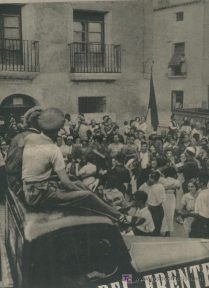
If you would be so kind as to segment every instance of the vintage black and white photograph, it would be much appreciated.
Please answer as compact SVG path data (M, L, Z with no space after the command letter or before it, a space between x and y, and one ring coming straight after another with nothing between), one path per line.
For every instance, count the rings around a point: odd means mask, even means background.
M16 0L0 0L0 288L204 288L209 286L209 0Z

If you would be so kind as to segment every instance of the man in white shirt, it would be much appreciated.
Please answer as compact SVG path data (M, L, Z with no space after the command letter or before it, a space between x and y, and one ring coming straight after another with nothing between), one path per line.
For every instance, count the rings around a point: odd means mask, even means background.
M149 168L148 170L150 163L150 154L148 150L148 143L146 142L142 142L141 145L141 150L138 157L139 162L141 166L141 170L139 176L138 174L137 183L137 187L141 186L141 185L147 181L149 173Z
M208 183L208 176L206 173L202 172L199 176L199 183L201 187L199 194L196 199L195 204L195 219L192 224L190 235L190 237L195 238L205 238L209 239L209 188L207 187Z
M153 231L155 230L155 228L151 213L150 213L149 209L146 205L146 204L148 197L147 193L143 191L136 191L135 195L135 199L133 207L132 206L128 212L129 216L130 214L133 218L133 222L134 222L134 216L137 217L141 217L145 219L145 221L143 224L139 225L133 223L133 229L135 235L139 236L151 236Z
M161 174L157 171L150 173L147 188L148 189L144 190L147 194L148 192L148 197L147 204L152 215L153 220L155 228L154 232L153 233L154 236L158 236L162 235L160 233L164 216L163 203L164 202L166 197L165 190L165 189L161 183L159 183L160 175ZM138 189L142 191L142 186Z
M144 132L146 135L147 131L147 128L146 119L143 115L141 118L141 122L139 126L139 129L137 130L140 130Z
M110 155L111 158L113 158L117 156L122 150L124 146L123 144L119 142L119 138L118 135L114 135L113 139L113 143L109 144L108 148Z
M41 134L32 134L27 136L26 139L23 154L22 176L23 182L23 189L27 206L39 209L55 209L59 207L66 207L93 211L99 214L105 215L115 220L123 223L125 217L119 212L112 207L108 205L91 192L90 191L82 190L75 184L69 180L65 170L65 163L61 152L55 143L58 132L64 123L64 115L58 108L48 108L42 112L38 119L38 123L42 132ZM50 180L53 170L57 175L61 183L61 187L58 181Z
M172 114L171 117L170 121L168 125L169 133L173 138L174 136L174 138L178 136L179 127L175 119L175 115Z
M209 189L207 188L205 189L200 191L200 193L196 200L195 207L195 212L199 215L205 218L209 219Z
M58 146L63 156L65 163L69 162L68 161L68 158L70 155L72 151L71 150L69 146L65 144L63 139L62 136L58 136L56 142L57 142L57 146Z
M72 154L73 150L73 136L67 136L66 140L66 144L68 147L68 151L70 155Z
M34 106L34 107L28 110L24 115L24 125L26 130L16 135L12 140L9 147L7 155L6 166L7 178L8 186L20 199L23 195L22 186L22 161L24 145L25 138L30 134L34 133L38 134L40 133L39 128L37 121L37 120L43 109L42 108L38 106Z
M87 135L87 131L89 130L89 127L87 123L83 114L80 114L78 120L78 124L76 128L75 126L75 131L76 129L81 140L86 139Z

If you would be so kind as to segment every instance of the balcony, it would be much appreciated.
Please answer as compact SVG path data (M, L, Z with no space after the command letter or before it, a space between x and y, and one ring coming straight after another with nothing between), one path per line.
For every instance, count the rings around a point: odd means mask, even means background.
M171 59L168 65L168 72L167 74L168 78L176 78L174 79L182 78L186 78L187 76L187 61L186 61L184 53L174 53L174 54Z
M0 39L0 79L20 79L26 80L31 79L32 75L28 75L36 73L40 71L39 60L39 42L37 41L26 40L6 39Z
M69 43L70 55L70 60L71 66L70 70L72 74L72 80L104 80L115 80L121 72L121 46L112 44L90 43Z
M187 78L187 73L186 69L182 70L182 68L178 65L170 67L169 66L167 74L168 78L178 79L183 78Z

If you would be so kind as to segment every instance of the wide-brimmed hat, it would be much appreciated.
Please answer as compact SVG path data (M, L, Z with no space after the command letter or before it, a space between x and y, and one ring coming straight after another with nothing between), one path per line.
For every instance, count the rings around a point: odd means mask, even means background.
M65 119L64 118L64 114L60 109L56 108L46 108L41 114L38 119L38 123L41 129L42 129L45 131L55 131L60 129L63 127Z
M34 119L35 118L39 116L40 116L41 113L43 109L39 106L35 106L33 107L28 110L27 111L24 115L24 125L26 126L30 126L32 122Z

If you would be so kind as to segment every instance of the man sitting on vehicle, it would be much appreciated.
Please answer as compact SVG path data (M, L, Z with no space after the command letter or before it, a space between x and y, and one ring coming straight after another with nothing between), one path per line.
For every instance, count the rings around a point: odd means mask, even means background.
M66 173L64 160L60 150L55 143L58 132L64 123L64 115L58 108L48 108L42 112L38 119L38 123L42 133L40 134L32 134L27 136L23 153L23 164L22 169L23 189L27 205L34 208L41 209L55 209L59 207L74 207L85 210L89 210L109 217L114 220L124 223L126 219L122 214L115 209L104 202L90 191L82 190L70 180ZM61 185L56 181L51 180L50 178L53 171L58 175Z
M40 133L39 128L37 122L37 118L40 114L42 110L42 108L38 106L35 106L27 111L24 116L24 122L25 130L14 137L9 147L8 154L7 152L6 168L8 185L11 190L16 194L20 193L22 185L22 157L24 146L24 141L25 137L32 133L38 134Z

